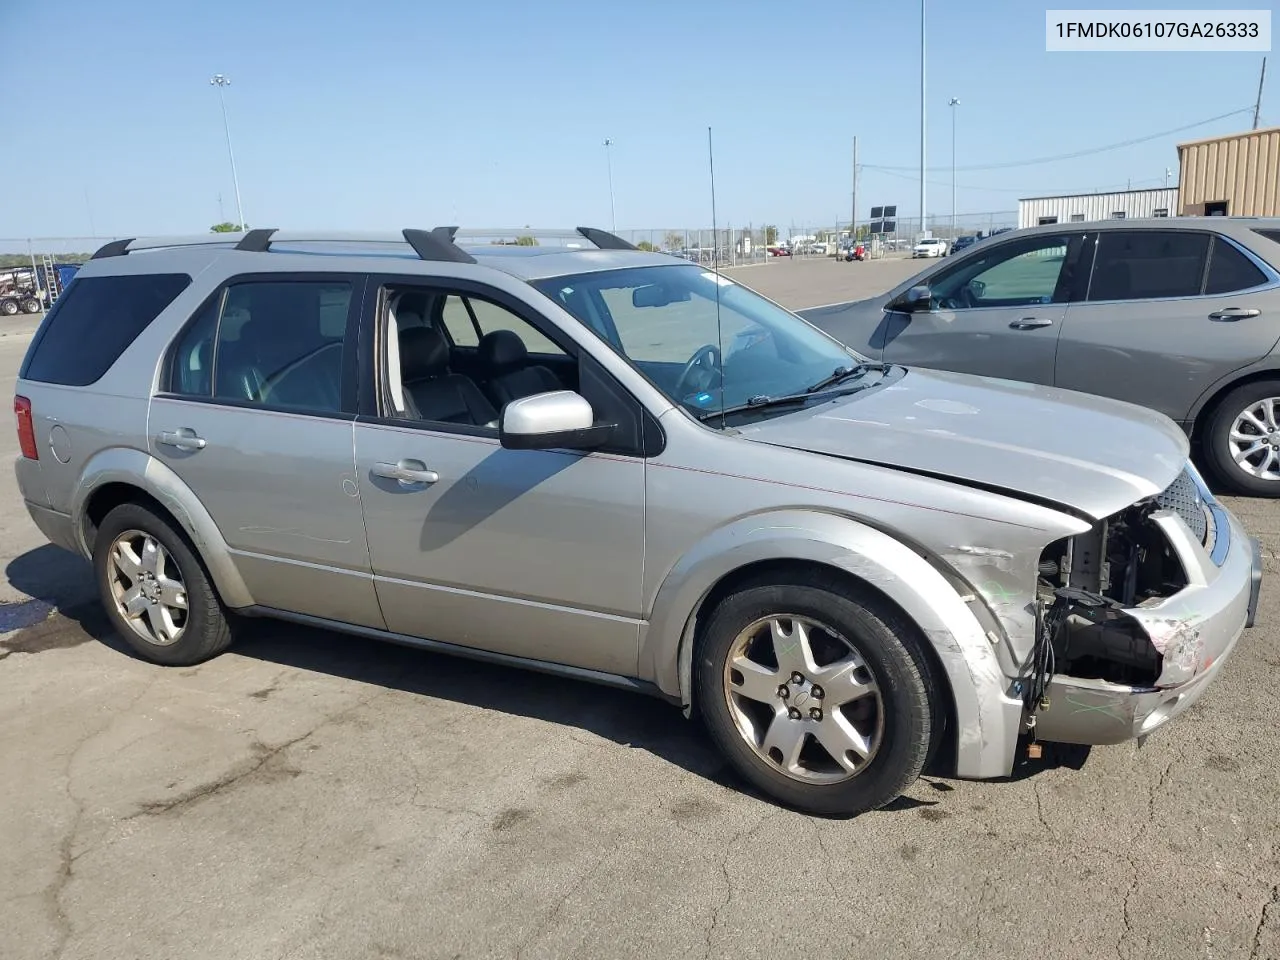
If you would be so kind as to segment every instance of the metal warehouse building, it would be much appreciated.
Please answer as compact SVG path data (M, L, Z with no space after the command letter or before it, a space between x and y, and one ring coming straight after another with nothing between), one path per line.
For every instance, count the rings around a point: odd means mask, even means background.
M1178 215L1280 216L1280 127L1249 131L1235 135L1189 142L1177 146L1181 171L1177 205Z
M1031 198L1019 200L1018 223L1019 228L1044 224L1078 222L1108 219L1161 217L1174 215L1178 209L1179 187L1165 188Z

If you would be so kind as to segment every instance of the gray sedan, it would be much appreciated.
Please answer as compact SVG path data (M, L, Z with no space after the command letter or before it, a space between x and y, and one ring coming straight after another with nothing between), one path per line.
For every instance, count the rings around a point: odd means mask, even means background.
M880 298L807 312L805 317L857 350L876 359L1050 385L1133 402L1162 412L1183 426L1216 479L1235 492L1280 497L1280 236L1280 219L1210 217L1053 224L1008 233L931 266Z

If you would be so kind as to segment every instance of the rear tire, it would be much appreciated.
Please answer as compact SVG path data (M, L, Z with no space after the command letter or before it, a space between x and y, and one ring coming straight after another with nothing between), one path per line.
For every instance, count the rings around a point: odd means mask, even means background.
M181 533L168 521L140 504L126 503L111 510L100 524L95 539L93 563L102 603L115 629L139 656L156 663L175 666L193 665L209 659L226 649L232 638L227 616L203 565Z
M1245 384L1229 392L1217 405L1205 424L1201 441L1204 457L1213 475L1232 493L1272 498L1280 497L1280 380L1268 379Z
M39 301L33 298L29 298L23 301L22 306L23 311L28 314L34 314L40 311L41 305Z
M916 631L897 611L873 595L851 595L842 581L820 576L805 584L782 582L751 584L721 601L698 638L694 656L696 700L710 735L738 773L757 788L792 808L823 815L849 816L882 807L902 794L920 775L940 733L942 716L928 661L917 647Z
M15 316L19 311L19 306L17 301L7 299L0 302L0 315L9 316Z

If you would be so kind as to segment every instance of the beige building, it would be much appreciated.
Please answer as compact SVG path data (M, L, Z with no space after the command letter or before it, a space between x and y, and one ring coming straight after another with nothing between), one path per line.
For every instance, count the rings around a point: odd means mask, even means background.
M1280 126L1228 136L1190 142L1177 145L1180 167L1177 215L1280 216Z

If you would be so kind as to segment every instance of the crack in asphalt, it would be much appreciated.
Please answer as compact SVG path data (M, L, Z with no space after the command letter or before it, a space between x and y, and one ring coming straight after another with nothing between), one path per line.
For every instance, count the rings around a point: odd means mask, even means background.
M1269 899L1264 902L1259 913L1259 918L1253 934L1251 951L1248 960L1259 960L1260 956L1262 934L1270 915L1271 908L1280 905L1280 883L1271 888Z
M74 932L73 925L61 900L74 875L73 866L76 860L91 848L84 849L78 854L73 853L84 813L84 804L75 794L73 787L74 768L77 757L84 748L111 729L121 718L129 715L156 682L154 676L121 710L111 715L100 727L84 736L67 757L64 791L73 808L71 820L58 845L58 868L52 881L46 886L43 896L46 901L56 932L56 944L53 954L55 960L63 955Z
M238 784L262 770L266 765L292 747L308 739L324 727L340 720L366 706L374 700L391 692L385 689L359 700L350 706L324 717L305 733L271 747L255 737L249 748L258 755L248 762L236 765L221 776L173 797L152 801L144 801L135 812L121 819L128 821L145 816L157 816L184 809Z
M538 924L530 935L517 945L515 960L521 960L525 950L537 941L552 925L571 897L584 888L601 866L616 852L621 842L615 842L604 851L593 863L570 887L559 899Z
M1139 886L1141 873L1133 851L1140 848L1143 839L1155 821L1156 813L1155 807L1157 794L1163 791L1173 767L1184 758L1179 750L1172 756L1154 783L1149 782L1147 801L1147 817L1136 832L1132 841L1126 848L1124 855L1133 876L1122 903L1122 928L1115 944L1115 951L1120 960L1126 960L1126 953L1122 949L1126 942L1134 933L1130 911L1131 901Z
M770 817L772 811L766 811L751 828L742 830L729 839L722 847L723 852L718 865L725 883L725 897L713 910L711 920L705 932L705 948L703 954L704 960L709 960L712 951L714 935L722 913L727 909L733 900L735 892L733 882L728 869L728 860L736 844L752 836Z

